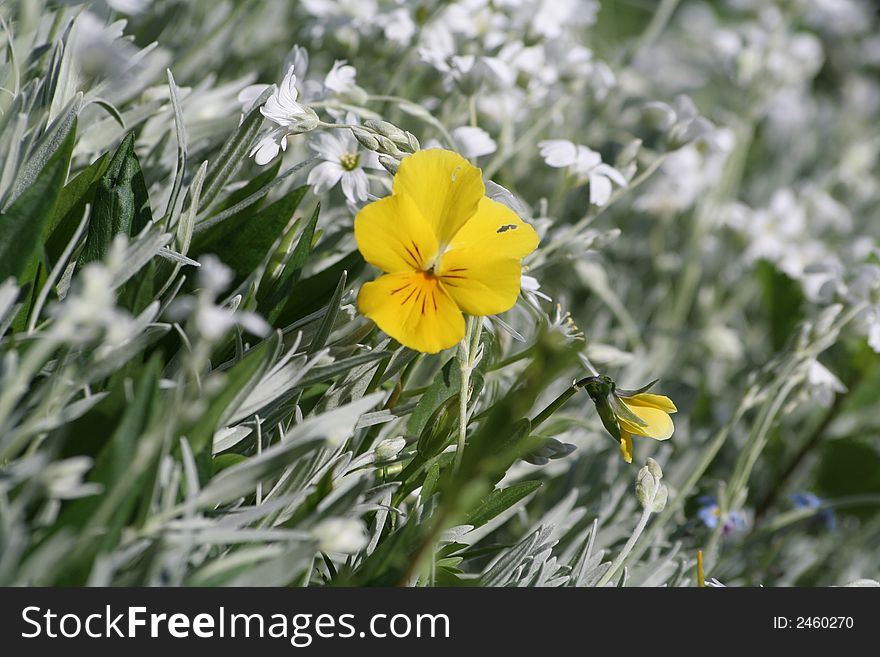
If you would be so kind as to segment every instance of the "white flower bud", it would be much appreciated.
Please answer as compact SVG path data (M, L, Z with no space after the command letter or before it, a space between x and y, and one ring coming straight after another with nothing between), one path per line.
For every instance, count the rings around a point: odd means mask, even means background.
M659 481L663 477L663 473L661 468L659 464L652 458L647 458L646 466L652 475Z
M666 485L661 483L656 491L651 507L651 511L654 513L659 513L665 508L668 497L668 489Z
M360 127L352 127L351 130L358 142L366 149L372 151L378 151L380 147L380 143L373 133Z
M380 164L390 173L393 175L396 174L397 170L399 166L399 162L396 158L385 155L380 155L378 159Z
M403 130L392 124L386 121L370 119L364 122L364 126L389 139L397 144L408 144L408 140L407 133Z
M406 132L407 140L409 148L412 152L418 151L420 148L420 142L412 133Z
M320 121L315 111L308 107L304 107L301 113L288 119L288 128L291 133L305 133L313 130L319 125Z
M642 507L645 508L652 503L657 487L658 481L651 472L648 466L645 466L638 471L636 482L636 492L637 498Z

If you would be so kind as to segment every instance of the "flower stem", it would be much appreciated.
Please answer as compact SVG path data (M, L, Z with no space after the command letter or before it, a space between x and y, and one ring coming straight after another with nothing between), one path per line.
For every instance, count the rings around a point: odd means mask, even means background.
M533 430L548 419L576 393L579 389L577 385L572 385L564 391L535 417L531 422L531 429Z
M596 585L598 587L605 587L617 572L633 548L643 532L652 513L651 506L653 502L653 497L650 503L646 504L639 519L638 523L629 539L613 562L609 568Z
M455 470L460 469L466 439L468 415L468 405L470 394L470 376L477 362L479 342L482 329L482 318L469 316L467 320L466 334L459 345L458 358L460 373L459 408L459 423L454 466Z

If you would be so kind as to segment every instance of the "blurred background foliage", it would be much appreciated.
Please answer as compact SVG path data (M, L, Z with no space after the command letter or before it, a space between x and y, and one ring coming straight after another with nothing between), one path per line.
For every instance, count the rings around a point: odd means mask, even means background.
M493 1L306 0L302 2L138 0L70 3L19 0L2 4L0 151L0 583L13 584L393 585L597 585L695 585L696 550L704 550L707 575L729 585L828 585L878 577L880 446L875 408L880 391L880 297L878 293L880 34L874 3L853 0ZM462 127L480 128L493 145L469 155L543 237L525 272L541 284L483 333L483 356L474 375L467 449L461 470L451 468L458 395L455 354L417 355L382 336L352 305L360 282L373 278L356 251L350 225L358 205L336 188L318 193L307 188L315 135L292 136L284 156L261 168L247 155L265 128L258 109L243 107L237 95L251 83L280 83L296 44L309 54L296 68L302 98L327 121L383 119L431 144L469 151ZM625 465L582 392L533 432L528 421L593 366L629 389L653 380L680 408L671 442L637 441L634 465ZM589 200L599 184L589 174L550 167L539 143L552 138L587 146L626 179L604 204ZM621 554L642 513L632 485L649 455L662 465L670 499L627 553ZM340 59L356 69L356 79L338 87L329 78ZM368 173L372 195L386 195L390 177L379 169Z

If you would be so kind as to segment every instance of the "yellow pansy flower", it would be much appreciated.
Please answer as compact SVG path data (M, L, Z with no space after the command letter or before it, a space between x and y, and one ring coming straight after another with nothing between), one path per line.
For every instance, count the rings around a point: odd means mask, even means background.
M617 394L617 398L629 412L628 414L622 409L614 411L620 430L620 451L627 464L632 462L633 447L632 436L641 436L661 440L666 440L670 438L674 430L674 425L670 414L678 411L675 405L669 397L648 393L640 393L629 396ZM629 413L633 415L644 424L639 425L635 423Z
M383 331L403 345L422 352L435 353L455 345L466 334L463 313L476 316L494 315L509 310L515 303L520 290L521 259L537 247L539 239L533 228L522 220L508 207L486 197L480 170L456 153L440 149L428 149L403 158L393 181L391 195L367 205L356 215L354 227L356 243L365 260L386 273L375 280L363 285L358 296L359 311L374 321Z

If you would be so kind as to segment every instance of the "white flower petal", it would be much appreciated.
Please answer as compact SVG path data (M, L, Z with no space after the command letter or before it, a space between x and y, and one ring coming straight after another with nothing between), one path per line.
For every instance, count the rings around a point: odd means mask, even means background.
M592 173L599 174L607 177L619 186L624 187L628 184L627 180L619 171L607 164L598 164L593 170Z
M599 166L602 162L600 154L587 147L582 145L578 145L576 160L574 164L575 172L580 176L589 176L595 167Z
M610 180L606 177L602 175L591 175L589 179L590 187L590 203L600 207L606 205L610 198L612 190L612 185Z
M309 141L309 146L321 159L338 163L342 156L346 153L355 149L349 149L344 137L341 133L342 131L335 131L333 132L322 132L315 134L313 138Z
M315 193L322 193L330 189L338 183L344 172L344 170L337 162L325 161L314 167L310 172L308 178L308 184L312 186Z
M573 143L567 140L556 139L543 141L538 144L541 155L547 165L556 168L563 168L573 165L577 159L577 146Z
M357 170L344 172L341 179L341 185L346 198L353 203L363 202L368 199L369 182L365 172L360 169L355 169Z
M277 157L281 147L272 134L263 136L252 150L251 155L257 164L261 166L266 165Z
M347 64L346 60L336 60L332 68L325 77L324 86L337 93L343 93L355 86L356 80L356 69L352 66Z
M465 126L454 129L452 134L461 153L468 159L472 159L495 152L497 148L496 143L486 131L479 127Z

